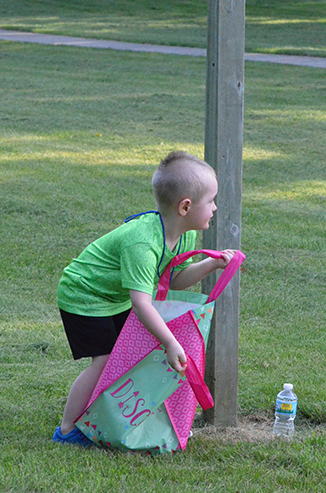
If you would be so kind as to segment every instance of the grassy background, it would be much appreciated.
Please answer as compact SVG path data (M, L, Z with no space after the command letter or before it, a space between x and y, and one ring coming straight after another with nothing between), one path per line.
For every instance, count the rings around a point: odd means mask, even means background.
M54 428L59 424L69 386L87 362L73 363L56 308L55 291L63 267L91 241L120 224L127 215L154 207L149 179L159 160L173 149L181 148L203 157L205 90L205 59L60 47L26 45L4 42L0 44L0 232L3 246L0 250L0 362L1 366L0 423L0 490L4 492L54 492L161 491L322 492L325 488L326 412L325 359L325 232L326 172L324 164L325 148L325 72L318 69L246 63L242 250L248 255L242 277L239 379L239 417L256 420L255 431L240 440L209 430L197 430L185 453L153 459L145 457L58 446L50 441ZM299 398L296 439L291 443L270 440L276 393L287 379L293 382Z
M206 47L207 0L166 0L162 1L138 0L72 0L68 1L60 0L2 0L0 7L0 28L24 30L44 33L61 34L132 42ZM251 52L273 53L318 56L326 56L325 42L326 0L246 0L246 51Z

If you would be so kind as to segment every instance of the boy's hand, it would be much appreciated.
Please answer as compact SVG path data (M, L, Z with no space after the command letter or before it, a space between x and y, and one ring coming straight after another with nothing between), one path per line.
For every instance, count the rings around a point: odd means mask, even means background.
M187 366L186 363L186 356L184 351L181 345L175 340L174 340L166 346L167 355L167 359L169 364L174 370L178 372L185 371Z
M229 263L235 254L236 252L236 250L232 250L228 249L221 252L222 254L222 258L216 260L217 266L217 268L224 269Z

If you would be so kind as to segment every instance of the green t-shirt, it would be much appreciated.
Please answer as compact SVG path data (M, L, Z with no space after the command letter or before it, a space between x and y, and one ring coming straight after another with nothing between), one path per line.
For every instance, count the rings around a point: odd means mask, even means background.
M70 313L89 316L110 316L123 312L131 307L129 289L152 294L158 283L158 267L160 275L173 257L178 253L182 253L194 249L195 245L196 231L189 231L184 234L173 252L165 245L163 230L159 214L149 213L124 224L90 244L84 251L65 268L58 287L58 307ZM191 258L175 269L182 270L191 263Z

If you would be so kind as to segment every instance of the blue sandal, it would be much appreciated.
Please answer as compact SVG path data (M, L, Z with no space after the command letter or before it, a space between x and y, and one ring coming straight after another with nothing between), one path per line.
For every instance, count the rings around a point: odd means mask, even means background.
M67 443L76 444L80 445L84 447L88 447L94 445L92 441L91 441L76 427L70 432L66 435L62 435L61 431L61 427L57 427L54 433L53 437L53 441L58 442L60 442L64 444Z

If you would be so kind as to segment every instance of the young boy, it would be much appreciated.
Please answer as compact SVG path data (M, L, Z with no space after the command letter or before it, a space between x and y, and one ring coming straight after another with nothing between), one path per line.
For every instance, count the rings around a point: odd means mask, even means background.
M164 269L175 255L195 249L196 230L206 230L216 208L217 182L214 170L205 162L187 153L179 151L170 153L160 164L153 176L152 182L157 210L131 217L121 226L92 243L65 269L58 288L58 303L66 333L74 358L92 357L91 364L77 378L70 391L63 416L61 427L56 428L53 441L76 443L86 446L91 442L75 427L74 421L83 413L131 307L141 322L166 348L168 363L177 371L185 370L186 363L185 353L152 304L152 294ZM170 289L183 290L193 285L218 268L224 269L234 255L234 250L225 250L222 259L207 258L197 263L191 263L191 259L176 267L172 276Z

